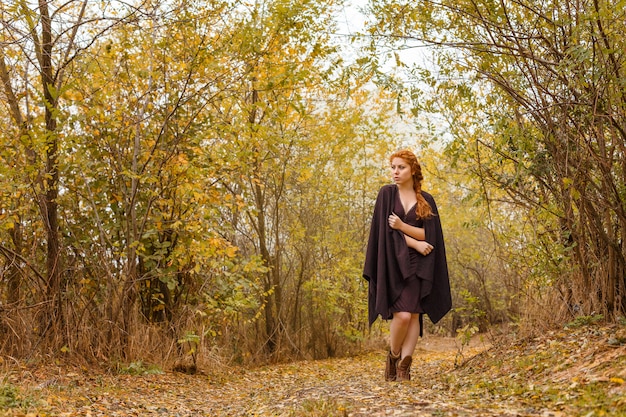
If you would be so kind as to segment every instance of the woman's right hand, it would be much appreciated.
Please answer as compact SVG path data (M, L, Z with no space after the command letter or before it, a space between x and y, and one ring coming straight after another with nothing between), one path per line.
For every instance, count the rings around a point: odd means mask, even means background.
M401 230L404 223L397 214L393 213L388 217L388 223L391 228L397 230Z

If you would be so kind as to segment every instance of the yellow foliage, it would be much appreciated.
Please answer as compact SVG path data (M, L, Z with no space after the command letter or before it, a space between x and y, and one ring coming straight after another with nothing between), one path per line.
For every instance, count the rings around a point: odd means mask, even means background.
M232 258L233 258L237 255L238 249L238 248L234 246L230 246L226 248L225 252L227 257Z

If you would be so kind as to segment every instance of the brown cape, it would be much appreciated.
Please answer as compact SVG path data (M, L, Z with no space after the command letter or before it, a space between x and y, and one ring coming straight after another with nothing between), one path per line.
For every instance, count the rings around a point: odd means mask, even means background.
M426 239L435 249L426 256L420 255L420 261L412 267L409 261L409 250L402 232L392 229L388 224L388 217L392 212L397 193L397 185L391 184L382 187L377 198L374 210L366 254L363 276L369 281L368 302L368 318L370 327L380 314L385 321L393 318L389 309L399 297L404 286L403 280L415 274L421 279L421 306L432 322L437 323L450 310L452 305L445 248L440 220L435 202L431 195L422 190L422 194L431 207L434 214L431 218L422 220Z

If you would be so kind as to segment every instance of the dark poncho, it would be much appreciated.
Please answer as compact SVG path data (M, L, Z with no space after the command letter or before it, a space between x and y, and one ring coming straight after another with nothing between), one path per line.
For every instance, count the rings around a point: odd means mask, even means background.
M422 194L431 207L434 215L430 218L423 221L426 239L434 248L432 252L425 256L420 255L420 261L412 266L409 260L409 250L403 233L390 227L387 220L393 210L394 202L397 197L397 186L393 184L382 187L378 195L374 210L366 254L363 276L369 281L368 302L369 311L368 316L370 327L380 314L385 321L391 319L392 315L389 310L400 295L404 287L403 280L417 274L421 283L421 306L432 322L437 323L451 308L451 296L442 227L435 202L431 195L422 191Z

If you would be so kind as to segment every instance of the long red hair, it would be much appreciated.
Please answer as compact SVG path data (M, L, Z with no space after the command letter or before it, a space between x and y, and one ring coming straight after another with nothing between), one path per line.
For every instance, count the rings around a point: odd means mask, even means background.
M401 158L410 166L413 179L413 187L416 193L417 204L416 205L416 214L418 219L427 219L434 215L431 207L421 193L421 186L423 179L422 170L417 158L414 153L408 150L401 150L392 154L389 159L390 163L392 162L394 158Z

